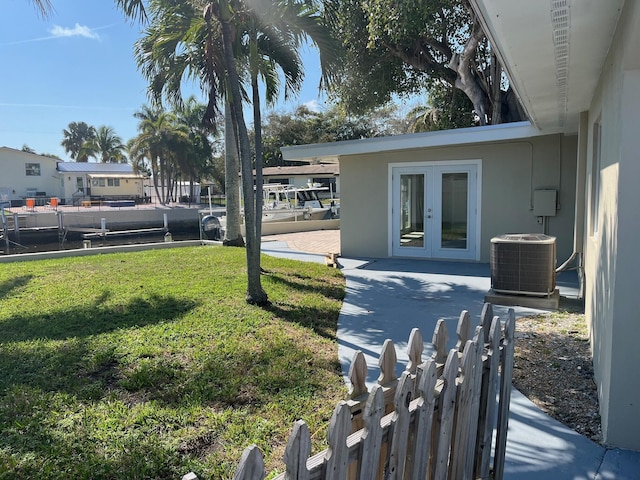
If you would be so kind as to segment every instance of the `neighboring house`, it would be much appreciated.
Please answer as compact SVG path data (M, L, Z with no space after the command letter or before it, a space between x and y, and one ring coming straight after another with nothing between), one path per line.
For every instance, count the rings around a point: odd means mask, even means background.
M320 184L324 187L329 188L333 194L338 195L340 190L339 173L339 167L336 162L327 164L316 164L293 166L289 166L267 167L263 168L264 183L277 183L302 188L306 187L310 184Z
M574 257L585 273L585 298L605 444L640 450L640 349L637 345L640 336L636 282L640 264L640 224L636 210L640 200L640 160L638 153L638 127L640 123L640 2L628 0L556 0L518 3L511 0L470 0L532 124L516 124L309 146L282 148L284 160L339 160L343 191L341 197L341 238L343 255L376 256L413 256L488 261L489 238L498 233L546 232L557 237L559 261ZM555 208L550 208L549 198L555 198Z
M143 187L144 175L134 173L131 166L127 164L76 162L59 162L57 168L60 179L61 191L61 196L67 204L72 203L74 199L87 198L91 197L109 200L128 199L141 199L144 195Z
M26 198L37 198L44 203L50 196L59 196L59 181L56 169L59 159L34 154L6 147L0 147L0 204L17 206L25 204Z

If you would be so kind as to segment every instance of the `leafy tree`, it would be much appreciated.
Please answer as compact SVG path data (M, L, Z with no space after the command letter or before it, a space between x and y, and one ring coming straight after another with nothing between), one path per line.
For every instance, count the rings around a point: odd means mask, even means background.
M362 115L347 116L337 105L325 111L313 111L305 106L299 106L295 111L283 113L273 112L268 115L264 124L264 159L266 166L276 166L284 164L281 153L280 148L284 146L323 143L406 133L406 126L395 107L380 108Z
M117 135L112 127L104 126L99 126L95 132L95 136L87 141L83 148L87 155L95 158L99 158L102 163L124 163L128 160L125 155L126 146L122 143L122 139Z
M341 80L333 94L356 112L389 102L394 94L407 95L431 89L441 84L459 89L470 99L478 124L499 123L522 119L523 113L510 87L504 83L503 71L496 57L492 53L479 21L467 0L441 0L390 2L386 0L325 0L327 15L331 18L335 36L341 39L347 53Z
M27 153L36 154L36 151L30 147L26 144L24 144L20 150Z
M460 90L443 83L433 85L429 93L429 104L416 106L408 114L408 119L409 123L408 132L413 133L458 128L469 127L474 125L473 105L467 96Z
M67 129L63 129L63 134L64 138L61 143L70 157L78 162L87 162L91 152L92 151L84 146L94 139L96 135L96 129L84 122L71 122Z
M60 157L54 154L46 153L40 153L38 154L34 149L30 147L26 144L24 144L21 149L21 151L28 153L35 154L46 157L60 159Z

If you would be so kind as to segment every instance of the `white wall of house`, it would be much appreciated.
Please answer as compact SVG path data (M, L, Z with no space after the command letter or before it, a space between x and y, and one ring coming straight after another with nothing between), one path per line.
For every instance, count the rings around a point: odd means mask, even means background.
M604 65L599 85L589 110L586 131L581 133L589 138L586 159L587 185L585 248L586 304L587 321L590 325L596 381L598 386L604 440L607 444L640 450L640 383L638 379L640 324L638 317L637 285L640 268L640 223L638 213L640 201L640 163L638 141L638 126L640 122L640 54L638 50L640 30L640 7L638 2L626 2L609 55Z
M58 197L61 193L60 181L57 174L56 167L59 160L1 146L0 151L0 191L8 197L7 201L14 201L23 200L28 196L32 196L29 192L42 192L48 197Z
M87 179L87 175L83 173L73 172L58 172L61 179L62 189L62 197L70 204L74 194L79 191L86 192L86 188L89 184L90 180Z
M490 238L507 233L542 233L542 228L533 212L533 191L537 189L554 189L558 191L558 209L556 216L548 218L548 234L557 237L558 263L569 257L573 249L573 235L577 136L550 135L502 142L458 146L438 147L344 156L340 158L341 179L343 187L341 194L341 253L346 256L385 257L389 255L389 235L388 208L390 195L389 178L389 165L433 162L479 160L481 165L480 242L479 261L488 262L490 258Z

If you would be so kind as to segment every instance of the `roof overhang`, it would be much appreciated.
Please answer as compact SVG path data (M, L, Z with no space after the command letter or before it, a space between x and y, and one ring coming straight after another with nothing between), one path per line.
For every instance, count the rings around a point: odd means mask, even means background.
M542 130L554 130L559 128L568 133L577 131L579 113L588 110L600 77L625 0L538 0L525 2L510 0L469 0L483 24L484 30L494 48L523 107L536 127Z
M339 159L345 156L426 148L443 147L515 140L534 137L554 133L559 133L559 130L542 132L528 122L515 123L455 129L424 133L401 135L335 142L331 143L305 145L285 147L281 148L283 159L289 161L321 161L329 163L337 163Z
M91 173L87 175L90 178L108 178L131 179L143 179L147 177L138 174L126 173Z

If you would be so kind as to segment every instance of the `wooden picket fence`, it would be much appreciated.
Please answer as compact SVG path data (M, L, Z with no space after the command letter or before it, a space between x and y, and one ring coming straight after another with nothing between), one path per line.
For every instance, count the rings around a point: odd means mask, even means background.
M327 437L329 449L312 456L310 433L304 421L297 421L289 438L284 457L286 472L274 478L278 480L353 479L363 480L382 479L488 479L499 480L503 478L514 350L515 314L510 309L503 329L499 316L494 316L491 304L484 304L480 323L472 334L470 315L466 310L461 313L457 327L457 341L455 349L446 350L448 334L445 322L439 319L433 334L433 355L423 361L424 344L419 329L413 329L409 337L408 350L409 362L399 380L395 374L396 350L391 340L385 340L379 360L380 374L377 384L368 392L366 385L367 367L363 352L356 352L349 373L351 385L349 399L338 404L331 419ZM262 480L266 477L262 454L256 446L250 446L243 452L234 480ZM183 480L197 479L196 475L190 472ZM494 428L497 435L493 444Z

